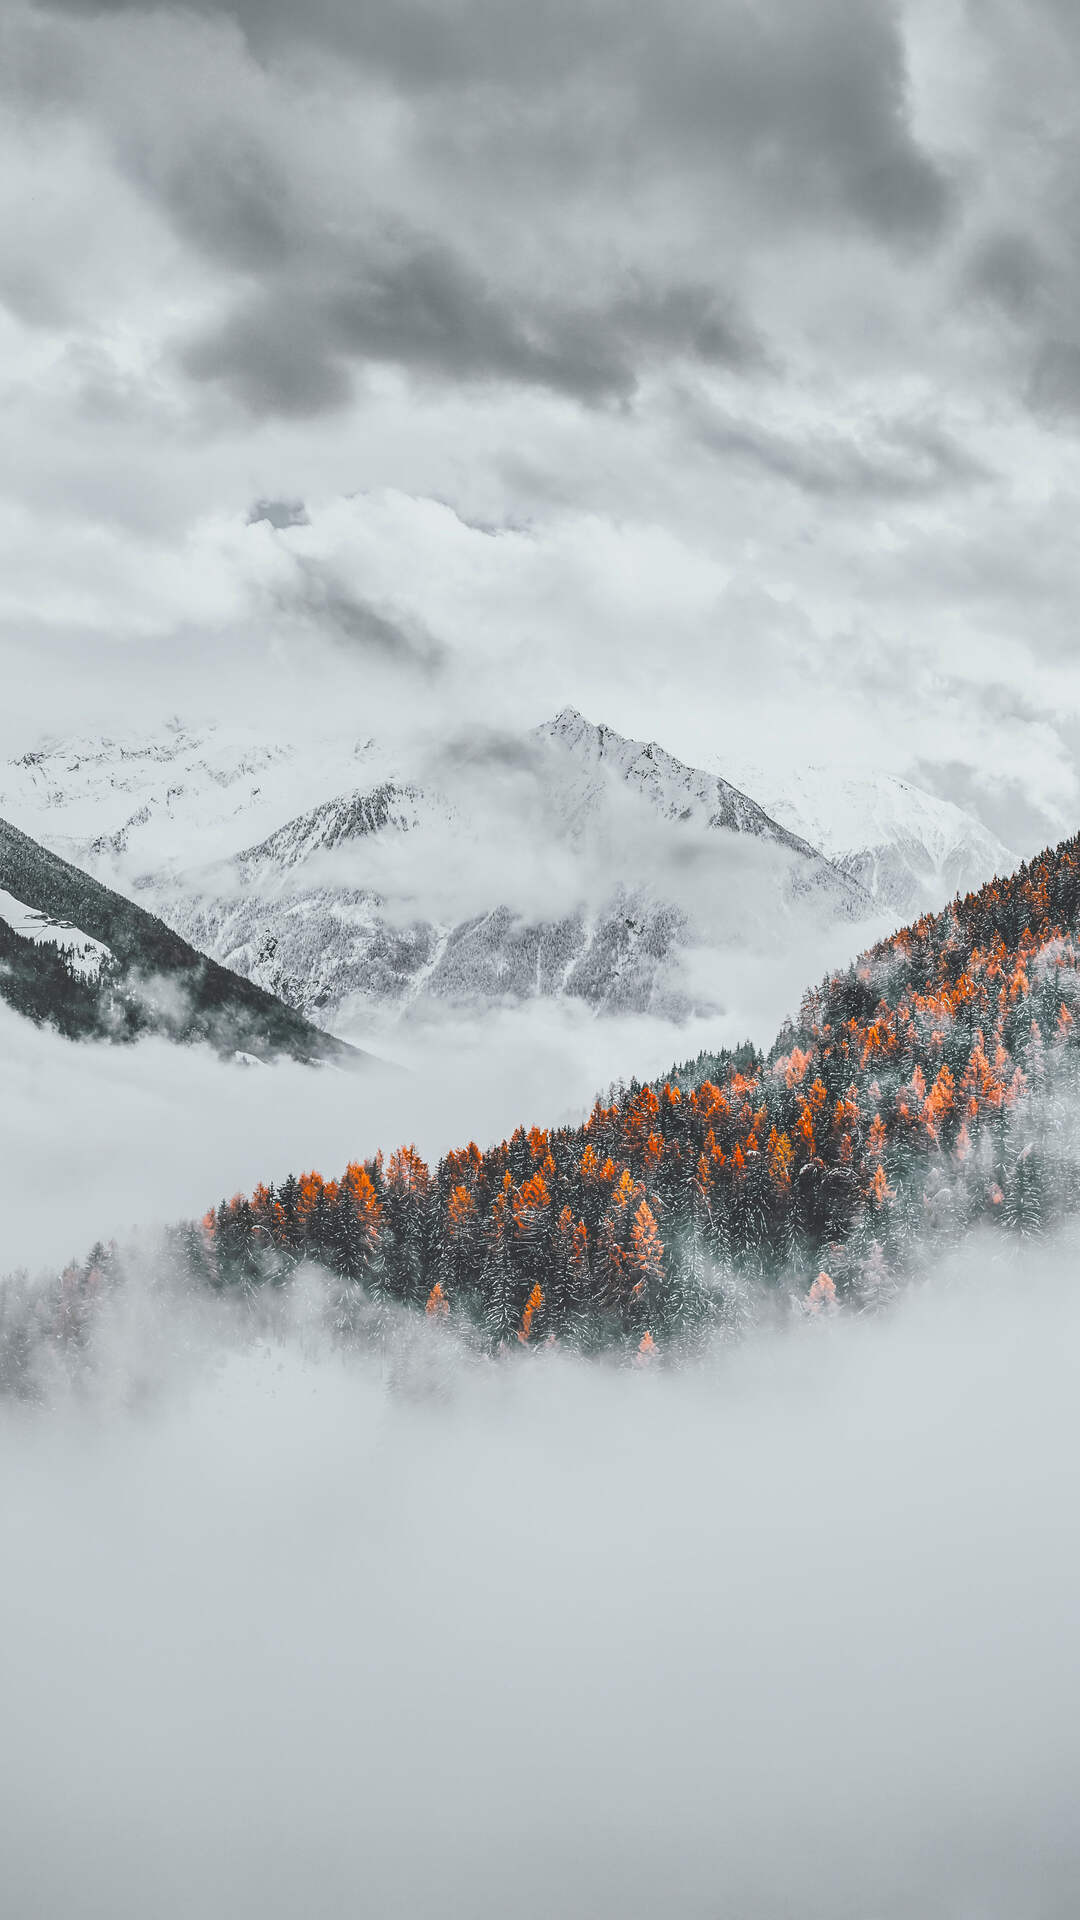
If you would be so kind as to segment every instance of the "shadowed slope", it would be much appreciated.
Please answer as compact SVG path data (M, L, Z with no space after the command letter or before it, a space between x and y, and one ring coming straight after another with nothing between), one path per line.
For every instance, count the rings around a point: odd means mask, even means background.
M114 963L106 970L110 989L120 988L135 1012L124 1024L128 1030L159 1030L179 1040L206 1040L224 1051L242 1051L263 1057L281 1053L309 1062L359 1063L365 1055L320 1031L265 990L206 957L155 917L52 853L6 821L0 820L0 888L56 925L75 929L107 947ZM38 1019L55 1017L54 990L58 979L56 951L36 949L5 928L0 991L23 1011ZM18 972L19 999L4 988ZM110 1022L103 1018L83 1031L106 1030ZM84 999L95 994L94 983L87 983Z

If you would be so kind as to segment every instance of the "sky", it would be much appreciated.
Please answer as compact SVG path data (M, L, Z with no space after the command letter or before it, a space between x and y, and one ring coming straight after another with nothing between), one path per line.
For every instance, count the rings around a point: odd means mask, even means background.
M663 10L639 0L308 0L202 0L150 8L120 0L7 0L0 23L0 399L8 458L0 475L0 749L16 753L45 734L239 711L269 728L302 715L368 734L409 725L533 725L567 704L693 761L886 767L974 808L1008 845L1024 853L1077 824L1080 676L1072 634L1080 590L1076 540L1080 359L1077 283L1080 21L1065 0L690 0Z

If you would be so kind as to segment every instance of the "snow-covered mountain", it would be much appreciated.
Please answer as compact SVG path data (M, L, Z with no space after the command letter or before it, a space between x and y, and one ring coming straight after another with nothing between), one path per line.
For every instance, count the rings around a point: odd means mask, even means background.
M711 1009L723 994L722 969L707 963L717 945L776 936L777 927L863 917L868 904L862 888L726 781L683 764L654 743L634 742L567 709L488 765L441 766L439 786L390 779L325 800L224 861L150 882L155 909L191 941L311 1015L353 1029L374 1017L432 1002L479 1004L566 996L605 1010L680 1014Z
M170 729L153 739L55 743L0 768L0 801L20 824L148 907L195 946L319 1022L352 1032L429 1003L486 1004L568 996L604 1011L711 1012L725 996L723 953L804 937L809 929L866 918L872 907L861 883L721 775L686 765L655 743L632 740L566 709L527 736L462 745L409 762L369 742L267 743L240 729Z
M317 752L300 743L269 741L242 726L224 725L192 729L173 721L150 738L130 732L109 737L49 740L0 766L0 813L68 859L119 878L143 871L153 873L227 855L329 796L376 775L378 756L372 741L319 740Z
M657 744L626 738L609 727L588 722L577 710L568 707L535 730L534 739L548 744L562 755L555 801L566 823L580 832L599 811L612 779L647 801L657 816L665 821L690 823L708 829L747 834L785 847L801 861L807 861L820 882L828 888L836 886L835 877L823 872L818 850L774 819L754 800L720 776L686 765Z
M646 803L657 820L703 831L745 835L789 853L788 886L790 892L816 894L832 903L839 915L858 917L866 908L862 884L842 876L835 863L823 857L817 845L778 820L746 792L719 775L684 764L657 743L629 739L609 727L591 723L573 708L567 708L535 730L534 738L552 748L559 761L553 803L570 834L579 839L594 831L614 785Z
M749 765L740 770L775 818L810 841L868 892L874 901L901 920L940 907L957 894L977 889L990 878L1008 873L1019 864L1018 856L1005 847L973 814L885 771L846 776L829 767L814 765L776 775Z

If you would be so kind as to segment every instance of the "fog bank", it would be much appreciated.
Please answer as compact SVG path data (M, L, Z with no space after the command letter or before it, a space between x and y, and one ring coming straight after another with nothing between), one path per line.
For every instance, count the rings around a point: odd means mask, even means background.
M646 1016L596 1018L583 1005L546 1003L435 1017L380 1037L382 1061L355 1073L283 1062L248 1067L220 1060L208 1050L151 1039L132 1046L73 1044L0 1007L3 1097L0 1101L0 1274L22 1264L57 1263L85 1254L95 1240L202 1213L220 1198L313 1167L334 1175L350 1161L412 1141L431 1160L473 1138L484 1145L510 1134L518 1125L576 1123L587 1113L598 1089L634 1072L643 1079L707 1047L738 1043L751 1031L768 1045L776 1026L775 1009L789 1003L796 956L786 955L755 977L750 958L732 978L733 1011L724 1017L681 1024ZM349 1036L363 1047L369 1036L359 1031Z
M7 1733L0 1761L7 1894L13 1913L167 1919L367 1913L418 1920L566 1916L845 1920L1011 1920L1073 1913L1080 1856L1073 1805L1080 1750L1080 1686L1074 1658L1080 1563L1073 1522L1080 1474L1080 1304L1069 1286L1072 1253L1044 1250L1012 1269L978 1256L882 1317L773 1332L684 1373L616 1371L543 1353L483 1364L437 1345L439 1330L417 1328L404 1363L338 1353L304 1336L245 1344L200 1314L159 1325L154 1366L140 1368L155 1310L116 1326L115 1392L0 1413L0 1498L10 1545L0 1599Z

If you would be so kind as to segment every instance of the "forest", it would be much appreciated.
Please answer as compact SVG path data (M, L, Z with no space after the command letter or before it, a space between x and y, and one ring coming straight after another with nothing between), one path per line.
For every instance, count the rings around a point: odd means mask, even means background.
M1072 1208L1076 1188L1070 1142L1080 1074L1080 836L893 935L809 992L766 1056L749 1046L675 1065L665 1077L600 1096L580 1127L524 1127L486 1151L472 1141L430 1168L410 1145L349 1166L334 1179L312 1170L219 1202L202 1219L171 1230L171 1250L185 1272L209 1290L251 1295L283 1285L305 1263L329 1275L334 1325L343 1336L401 1308L453 1325L488 1350L566 1343L584 1353L614 1351L638 1363L689 1352L720 1330L735 1332L763 1298L814 1314L886 1304L926 1257L982 1222L1000 1233L1036 1236ZM101 1246L61 1276L53 1307L70 1335L83 1327L122 1256Z

